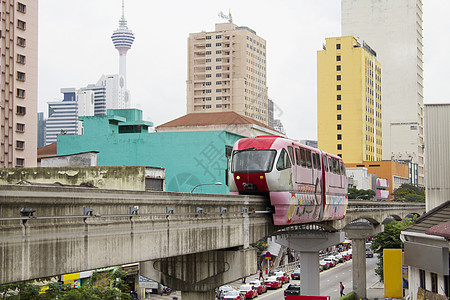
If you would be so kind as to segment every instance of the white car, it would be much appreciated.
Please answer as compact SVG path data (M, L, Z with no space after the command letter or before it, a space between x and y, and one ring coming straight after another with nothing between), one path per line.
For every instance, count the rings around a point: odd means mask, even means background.
M229 291L223 296L223 300L235 300L244 299L241 293L235 290L231 290L233 291Z
M222 285L224 286L220 286L218 289L219 298L222 299L223 299L223 296L227 294L230 291L234 291L234 288L230 285Z

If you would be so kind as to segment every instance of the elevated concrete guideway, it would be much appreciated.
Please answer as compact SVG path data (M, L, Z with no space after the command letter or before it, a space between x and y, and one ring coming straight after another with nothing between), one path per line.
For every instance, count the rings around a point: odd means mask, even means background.
M142 274L161 280L167 285L192 294L192 299L210 299L213 288L224 283L229 282L256 272L256 253L249 245L286 227L275 227L268 209L268 199L258 196L195 194L164 192L144 192L61 187L23 186L0 186L0 284L95 269L110 266L140 262ZM343 220L317 224L330 228L335 232L353 220L365 218L378 229L387 216L403 217L410 213L422 213L425 208L423 204L354 201L349 203L347 217ZM195 274L191 271L194 265L198 266L199 273ZM303 249L314 254L317 249Z

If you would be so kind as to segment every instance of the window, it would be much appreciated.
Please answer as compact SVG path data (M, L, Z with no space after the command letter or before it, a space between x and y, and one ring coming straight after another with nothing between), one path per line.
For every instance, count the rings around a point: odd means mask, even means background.
M25 73L18 71L17 72L17 80L21 81L25 81Z
M336 71L341 71L341 65L337 65L336 67Z
M19 2L17 6L17 10L20 12L25 13L26 11L26 5Z
M21 37L17 37L17 45L24 47L26 46L26 39Z
M295 164L294 151L292 146L288 146L288 150L290 158L291 158L292 164Z
M22 158L16 158L16 167L23 167L24 165L24 159Z
M324 157L323 162L324 168L327 173L329 171L328 166L328 161L326 157Z
M341 75L337 75L336 79L337 81L341 81Z
M216 92L222 92L222 89L216 89Z
M206 40L210 40L211 38L211 36L206 36Z
M306 150L306 164L308 168L312 168L311 152L310 150Z
M16 131L19 132L24 132L25 130L25 124L20 123L16 123Z
M25 141L24 143L24 141L20 141L18 139L16 142L16 149L23 150L24 148Z
M341 120L341 115L339 113L337 116L337 120Z
M216 35L216 39L219 39L223 37L220 35Z
M211 70L211 66L206 66L206 70Z
M420 282L419 286L424 289L426 289L426 284L425 271L420 269L419 270L419 282Z
M341 105L337 105L337 110L341 110Z
M342 158L342 154L336 154L341 158Z
M218 62L222 61L222 58L216 58L216 62Z
M217 48L218 47L222 46L222 43L216 43Z
M336 44L336 49L341 49L341 44Z
M337 144L337 150L342 150L342 144Z
M222 98L223 97L220 96L216 97L216 100L222 100Z
M211 74L206 74L206 78L210 78L211 76Z
M306 167L307 163L306 160L307 162L306 155L306 150L303 148L300 149L300 150L301 166Z
M342 125L341 124L337 124L337 130L342 130Z
M216 54L221 54L223 52L220 50L218 50L217 49Z
M21 98L25 98L25 90L21 89L18 88L16 91L16 97Z
M341 95L337 95L337 100L341 100Z
M342 140L342 134L337 134L337 140Z
M216 108L221 108L223 106L220 104L216 104Z
M221 85L222 83L222 81L216 81L216 85Z
M283 148L281 151L276 167L277 167L277 170L282 170L287 169L291 167L291 164L288 155L287 151Z
M341 56L339 55L337 56L336 57L336 61L341 61Z
M211 101L212 98L210 97L206 97L206 101Z
M206 59L206 63L212 62L211 61L211 59Z
M222 77L222 74L220 73L218 73L217 72L216 77Z
M216 69L222 69L222 66L216 66Z
M208 82L204 83L204 85L209 86L211 85L211 82Z
M26 29L26 22L25 22L21 20L17 20L17 28L24 30Z
M431 279L431 291L434 293L438 293L438 277L436 273L430 273Z
M206 46L207 47L211 47L211 43L207 43Z
M211 55L211 51L206 51L206 55Z
M207 89L206 91L205 89L205 93L211 93L211 89Z
M337 85L336 87L339 92L341 89L341 85Z
M301 158L300 157L300 150L299 148L295 148L296 160L296 164L299 165L300 165Z
M25 64L26 60L26 57L24 55L18 54L17 55L17 60L16 58L17 63L24 64Z

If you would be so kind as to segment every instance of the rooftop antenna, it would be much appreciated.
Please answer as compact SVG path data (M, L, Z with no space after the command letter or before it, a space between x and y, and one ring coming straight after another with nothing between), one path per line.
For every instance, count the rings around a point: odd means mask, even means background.
M221 10L218 14L219 17L226 20L230 23L232 23L233 22L231 12L231 10L229 10L229 14L228 15L224 14Z

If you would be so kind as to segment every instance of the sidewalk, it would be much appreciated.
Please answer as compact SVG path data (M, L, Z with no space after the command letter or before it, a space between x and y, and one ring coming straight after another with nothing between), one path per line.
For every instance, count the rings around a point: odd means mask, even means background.
M377 281L377 282L368 287L367 288L367 299L371 300L378 299L384 299L384 284L381 282Z

